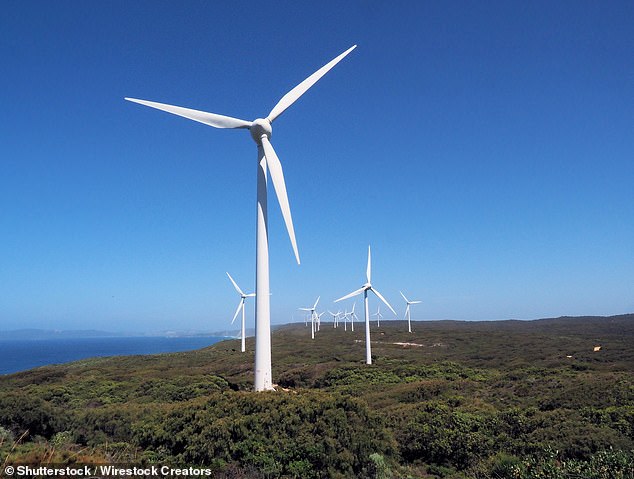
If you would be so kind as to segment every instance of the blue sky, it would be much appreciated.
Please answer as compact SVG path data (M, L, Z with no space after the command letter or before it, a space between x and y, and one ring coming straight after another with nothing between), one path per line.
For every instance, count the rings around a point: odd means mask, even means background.
M246 130L219 130L124 101L126 95L248 119L265 116L285 92L354 43L358 47L275 122L272 141L283 165L302 263L297 267L274 194L269 196L272 322L302 320L295 308L311 305L319 294L323 306L363 284L368 243L373 249L373 282L402 316L405 307L397 291L424 302L412 309L413 319L527 319L561 315L616 314L634 311L634 4L630 2L369 2L105 2L4 2L0 19L0 201L0 330L27 327L112 330L223 329L228 325L239 299L225 275L228 270L246 291L254 288L256 147Z

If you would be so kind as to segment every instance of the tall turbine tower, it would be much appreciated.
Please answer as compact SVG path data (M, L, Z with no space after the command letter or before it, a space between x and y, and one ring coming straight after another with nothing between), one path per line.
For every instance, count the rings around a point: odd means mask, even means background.
M409 301L401 291L399 291L401 295L406 302L407 306L406 307L405 317L408 321L408 332L410 333L412 332L411 327L410 310L410 306L413 304L418 304L422 302L422 301L417 300L411 301Z
M255 310L256 332L254 387L256 391L272 390L271 347L270 326L269 267L267 220L267 169L271 177L298 265L300 263L287 193L281 164L270 142L272 130L272 122L297 100L322 77L357 46L353 46L332 60L284 95L266 117L250 121L151 101L126 98L127 100L174 114L218 128L230 128L249 129L258 151L257 164L257 192L256 263L256 306Z
M245 327L245 301L247 297L253 297L257 295L254 293L246 294L242 291L234 280L228 272L226 273L241 298L231 323L232 325L239 313L242 309L241 334L241 352L245 352L245 334L246 336Z
M335 302L341 301L360 294L364 294L365 330L366 350L366 364L372 364L371 353L369 308L368 307L368 291L371 291L396 315L395 311L380 293L372 287L371 280L371 256L370 245L368 248L368 259L366 272L367 282L359 289L339 299L335 300Z

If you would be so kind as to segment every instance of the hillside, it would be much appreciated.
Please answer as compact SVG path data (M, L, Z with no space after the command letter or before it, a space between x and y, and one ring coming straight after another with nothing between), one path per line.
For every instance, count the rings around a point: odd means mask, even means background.
M454 321L413 322L414 333L409 334L403 321L372 322L373 366L364 365L364 324L356 323L354 333L324 322L314 341L304 323L284 326L274 331L272 341L274 382L279 385L277 393L251 393L254 339L247 339L247 353L239 353L239 340L224 341L204 349L185 353L92 359L0 377L0 458L10 461L70 463L78 462L163 463L211 467L214 477L524 477L634 477L634 314L609 317L560 318L529 321L462 322ZM622 475L601 475L605 469Z

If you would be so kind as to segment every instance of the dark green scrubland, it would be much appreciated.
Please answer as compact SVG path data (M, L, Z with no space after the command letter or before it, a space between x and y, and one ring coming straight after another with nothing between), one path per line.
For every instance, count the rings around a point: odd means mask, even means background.
M40 464L111 463L142 465L206 466L219 478L522 478L634 478L634 314L610 317L564 318L533 321L462 322L450 321L414 322L411 335L403 321L372 322L373 366L365 365L364 325L357 322L354 334L323 322L314 342L304 324L287 325L273 332L273 376L278 386L276 392L252 393L254 339L247 340L247 353L240 353L238 340L223 341L205 349L185 353L92 359L0 377L0 462Z

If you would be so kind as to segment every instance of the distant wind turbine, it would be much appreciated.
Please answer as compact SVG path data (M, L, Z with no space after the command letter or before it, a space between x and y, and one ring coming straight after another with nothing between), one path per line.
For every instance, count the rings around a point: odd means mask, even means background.
M311 320L311 338L314 339L315 329L315 320L317 315L316 315L315 311L318 303L320 299L320 295L318 297L314 304L312 308L297 308L302 311L310 312Z
M380 319L384 318L383 317L383 316L380 312L380 305L378 305L377 310L378 311L371 316L378 318L377 319L377 327L380 327Z
M369 245L368 250L368 259L366 271L367 282L359 289L334 301L336 302L341 301L360 294L363 293L364 295L365 331L366 349L366 364L372 364L371 353L370 326L368 303L368 291L372 291L396 316L396 313L390 305L380 293L375 289L373 287L371 283L371 251Z
M325 310L324 312L317 314L316 312L317 326L317 331L320 331L320 320L323 315L324 313L325 315Z
M233 324L239 313L242 309L241 334L241 351L245 353L245 301L247 297L254 297L257 295L254 293L246 294L242 291L234 280L228 272L226 273L241 298L233 318L230 324Z
M345 309L345 313L343 314L344 322L344 331L348 331L347 330L348 317L350 319L351 329L352 332L354 332L354 319L358 319L358 317L355 312L356 301L353 305L351 312L347 312L347 308Z
M408 321L408 332L410 333L412 332L411 327L410 310L410 306L413 304L418 304L422 302L422 301L415 300L417 301L409 301L401 291L399 291L401 295L406 302L407 306L406 307L405 317Z
M280 206L297 262L300 263L299 256L282 167L278 157L270 142L273 121L278 117L329 71L357 46L353 45L307 78L282 97L266 117L250 121L151 101L129 98L125 99L134 102L193 120L217 128L248 129L257 146L258 153L257 164L256 289L256 305L255 312L256 332L254 386L256 391L272 390L271 346L270 327L269 266L267 203L267 170L270 171L271 178Z
M351 312L349 314L350 321L351 327L351 331L354 332L354 323L355 319L358 320L358 317L355 312L356 302L354 302L352 308Z
M328 309L328 313L333 317L333 328L336 328L338 324L338 319L341 313L341 311L339 311L336 313L334 313L329 310Z

